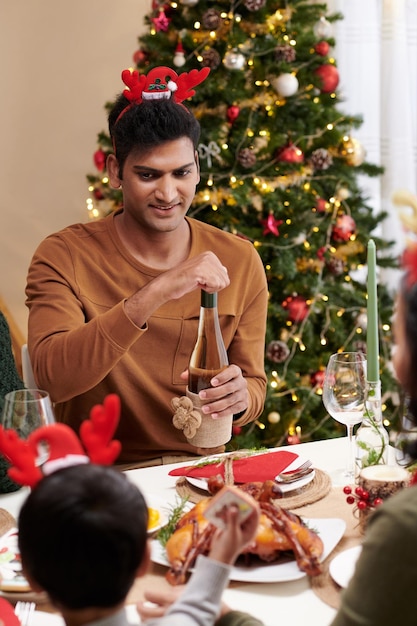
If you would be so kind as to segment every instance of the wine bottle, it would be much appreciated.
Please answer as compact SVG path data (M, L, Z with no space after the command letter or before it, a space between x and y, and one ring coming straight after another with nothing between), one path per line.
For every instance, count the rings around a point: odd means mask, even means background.
M199 323L197 340L190 359L189 370L188 388L190 392L197 394L202 390L210 387L210 380L228 365L228 359L220 328L217 305L217 293L208 293L202 289Z

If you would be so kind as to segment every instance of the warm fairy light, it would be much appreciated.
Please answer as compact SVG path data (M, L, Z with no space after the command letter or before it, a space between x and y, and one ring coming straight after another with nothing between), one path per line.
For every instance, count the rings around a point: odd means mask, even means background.
M106 176L102 178L102 182L104 185L108 184L109 180L110 179Z
M259 185L260 183L260 179L257 177L256 176L253 180L253 181L255 185Z
M223 150L228 150L228 146L229 147L227 143L223 143L221 147L222 147Z
M178 8L178 4L175 2L171 2L171 7L175 9Z
M303 244L303 245L306 250L310 250L311 247L309 242L306 239Z
M289 41L290 46L291 45L292 46L296 46L296 40L292 39Z
M362 328L358 327L355 332L357 333L355 334L362 334L363 331Z
M267 271L268 269L268 272L271 268L271 265L269 264L268 263L265 267Z
M88 188L89 191L92 192L94 191L94 186L92 185L91 184ZM87 201L88 203L88 200Z
M307 182L303 185L304 190L307 191L310 189L310 184L311 183Z
M194 28L195 30L199 30L201 27L201 23L197 21L197 22L194 23Z
M336 93L331 93L330 96L331 98L335 99L336 97Z
M247 136L251 138L255 135L254 134L253 130L249 129L247 131Z
M252 58L248 60L247 65L251 67L252 66L254 65L254 62Z
M207 182L208 187L209 186L213 186L213 179L211 175L210 176Z
M299 347L300 351L304 351L306 350L306 346L301 342L300 341Z
M232 184L236 183L237 179L234 175L230 177L230 181Z
M334 126L332 123L330 123L327 125L327 129L329 130L333 130Z
M336 315L338 316L336 317L342 317L345 311L343 310L345 309L339 309L341 310L337 311Z
M255 248L258 248L262 246L262 242L258 241L255 241L253 245L254 245Z
M291 396L291 397L293 401L294 402L298 402L298 395L297 397L296 393L293 392Z
M197 55L197 60L201 63L203 61L203 57L201 55Z
M319 104L320 102L320 98L316 97L313 98L313 103L315 104Z
M277 389L278 385L277 381L274 380L270 382L270 386L275 389L276 387Z
M156 36L156 30L153 28L150 29L150 34L154 36L155 34Z
M204 201L207 202L210 200L210 194L208 191L204 193L203 198Z
M228 14L226 12L222 12L221 14L221 18L224 19L228 17Z
M321 297L324 302L327 302L329 299L327 295L323 294Z
M316 233L319 232L320 229L318 228L320 227L314 226L312 230Z
M322 337L320 341L321 345L324 346L327 344L327 341L325 337Z
M388 324L384 324L383 323L382 328L385 332L388 332L390 329L390 325Z
M240 15L236 14L235 17L235 21L238 23L240 23L242 18L241 17Z
M292 221L291 218L287 218L285 221L286 225L291 225Z
M284 41L288 42L289 41L289 37L287 34L283 36Z
M209 36L210 36L211 39L216 39L216 33L215 31L211 31Z
M218 209L218 205L216 204L212 204L212 209L213 211L217 211Z
M265 429L265 425L261 422L258 420L256 420L255 423L261 430L264 430Z
M331 57L329 57L328 62L331 64L335 64L335 58Z

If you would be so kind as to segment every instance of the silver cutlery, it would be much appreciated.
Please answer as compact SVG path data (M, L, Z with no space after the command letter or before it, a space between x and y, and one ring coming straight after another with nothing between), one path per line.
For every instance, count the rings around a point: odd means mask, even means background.
M36 606L35 602L28 602L18 601L15 606L15 613L21 622L21 626L30 626L32 619Z
M275 480L278 482L284 483L286 484L297 481L314 471L314 469L312 466L312 462L308 460L296 469L282 472L276 476Z

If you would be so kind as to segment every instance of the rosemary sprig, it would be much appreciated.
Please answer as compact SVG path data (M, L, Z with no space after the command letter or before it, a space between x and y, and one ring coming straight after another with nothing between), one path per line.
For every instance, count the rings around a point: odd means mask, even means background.
M166 544L171 535L174 533L177 524L184 512L184 508L188 501L188 497L183 497L181 501L172 508L169 516L167 524L160 529L156 537L164 548Z

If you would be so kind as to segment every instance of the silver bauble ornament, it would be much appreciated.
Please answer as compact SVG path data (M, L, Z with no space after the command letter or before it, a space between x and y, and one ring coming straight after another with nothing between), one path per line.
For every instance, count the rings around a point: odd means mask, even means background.
M284 73L271 80L272 87L279 95L283 97L288 97L293 95L298 92L299 83L297 79L293 74L289 73Z
M313 28L314 35L319 39L326 39L332 36L332 26L330 22L323 16L316 23Z
M185 6L194 6L199 3L197 2L200 0L180 0L181 4L183 4Z
M223 63L227 69L232 70L242 70L246 62L245 56L236 49L234 49L227 52L223 60Z

